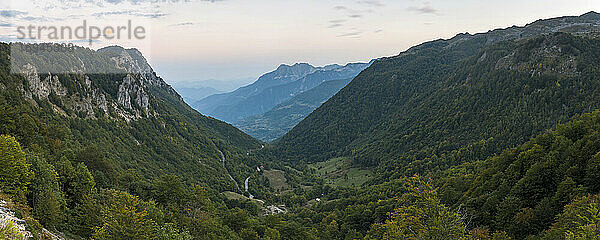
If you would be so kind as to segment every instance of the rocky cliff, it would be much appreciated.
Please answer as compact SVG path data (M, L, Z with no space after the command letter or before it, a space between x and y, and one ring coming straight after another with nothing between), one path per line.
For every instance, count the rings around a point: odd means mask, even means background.
M95 51L92 55L84 56L88 58L98 58L93 60L87 59L83 61L76 51L90 51L86 49L78 49L67 55L56 55L56 61L68 60L72 57L80 61L70 61L67 65L77 65L69 67L78 71L65 73L60 71L47 73L38 71L40 64L46 63L37 60L35 51L32 54L32 61L16 68L27 78L20 88L25 97L35 104L34 99L49 100L56 112L64 115L77 116L87 118L95 118L105 114L112 118L121 118L128 121L145 117L150 117L156 113L151 105L151 97L149 93L149 88L160 88L180 98L174 90L160 78L156 74L141 53L135 49L125 49L116 45ZM102 65L109 65L106 69L107 74L95 73L96 69L91 69L84 62L108 60Z

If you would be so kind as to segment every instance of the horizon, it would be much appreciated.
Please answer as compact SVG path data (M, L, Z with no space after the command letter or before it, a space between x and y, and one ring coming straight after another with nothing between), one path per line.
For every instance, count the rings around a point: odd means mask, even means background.
M500 3L482 3L466 0L451 4L443 1L419 1L413 0L396 2L379 0L357 1L312 1L297 3L270 1L253 4L232 0L211 1L207 0L164 1L94 0L95 4L82 6L79 0L68 1L62 0L44 1L47 5L39 4L32 0L20 1L13 0L0 5L0 41L8 42L19 41L11 31L18 25L51 23L55 26L78 26L87 19L90 25L124 25L124 21L132 21L144 27L147 38L137 41L106 41L94 40L92 46L86 41L71 41L78 45L95 49L113 45L139 49L159 75L170 84L215 80L234 83L243 79L254 79L249 84L265 73L273 71L283 64L307 63L316 66L365 62L378 58L394 56L418 44L440 39L448 39L462 33L476 34L516 26L524 26L537 20L566 16L577 16L593 11L600 12L600 2L587 0L568 1L534 1L523 3L511 0ZM71 12L76 9L80 14L60 16L60 12ZM512 10L499 16L502 8ZM50 3L63 3L62 7L55 6ZM44 15L51 9L57 13Z

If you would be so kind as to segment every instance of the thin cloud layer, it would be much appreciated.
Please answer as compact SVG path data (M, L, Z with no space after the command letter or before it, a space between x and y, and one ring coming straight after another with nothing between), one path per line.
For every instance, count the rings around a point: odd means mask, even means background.
M27 13L27 12L20 11L16 10L0 10L0 16L2 17L9 18L13 18L28 14Z
M192 26L196 24L192 22L182 22L180 23L169 25L172 27L187 26Z
M417 13L422 14L436 14L440 11L438 9L434 8L430 5L426 4L428 5L426 5L422 7L411 7L407 8L408 11Z
M337 31L343 31L342 34L337 35L336 37L360 37L363 31L367 31L366 29L356 30L357 29L365 28L364 25L368 25L369 21L365 20L358 20L361 19L366 18L371 15L376 14L380 9L382 7L386 6L383 1L379 0L359 0L352 3L347 4L349 5L338 5L333 7L333 11L341 12L344 14L342 18L330 20L326 28L333 29L341 29Z
M117 16L131 16L140 17L151 18L153 19L163 17L169 15L166 13L162 13L158 12L156 13L145 13L132 10L126 10L124 11L115 11L101 12L93 13L92 16L96 17Z
M357 2L360 4L363 4L372 6L377 7L382 7L386 5L382 2L378 0L362 0Z
M349 32L351 33L347 33L336 36L338 37L357 37L361 35L363 33L361 32Z

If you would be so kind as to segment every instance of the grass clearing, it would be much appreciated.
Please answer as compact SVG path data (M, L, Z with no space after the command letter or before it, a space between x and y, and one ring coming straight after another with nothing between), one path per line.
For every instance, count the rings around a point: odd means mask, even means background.
M234 200L248 200L249 198L240 194L233 192L230 191L226 191L222 193L227 199Z
M284 171L272 169L273 170L265 170L263 171L263 175L269 179L270 187L276 191L281 192L281 191L285 191L291 189L290 185L287 183L287 179L285 177L285 173Z
M372 178L372 170L364 169L353 167L352 168L351 159L347 158L333 158L327 161L311 164L309 166L316 170L317 174L321 177L325 179L326 184L343 187L358 187L362 186L365 182Z

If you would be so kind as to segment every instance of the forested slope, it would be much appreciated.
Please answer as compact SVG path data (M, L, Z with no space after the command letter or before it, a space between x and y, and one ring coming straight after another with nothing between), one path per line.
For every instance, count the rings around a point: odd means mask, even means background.
M318 229L321 239L344 239L349 238L372 239L408 239L421 237L427 239L545 239L549 240L576 239L594 239L600 231L598 210L600 187L599 162L600 142L600 111L594 111L545 131L527 142L514 148L506 149L496 156L452 167L440 174L425 176L400 177L384 183L367 185L360 188L338 188L323 186L290 194L284 197L288 206L300 208L287 219ZM307 205L299 200L320 198L320 202L308 201Z
M257 167L256 159L247 156L246 161L229 162L226 170L221 163L221 151L230 159L245 155L247 150L260 148L259 142L228 124L202 115L185 104L179 95L156 74L137 50L112 47L96 51L80 48L52 55L31 53L26 57L31 64L19 67L20 73L11 73L10 48L16 46L2 43L0 47L0 131L2 152L0 162L11 165L11 161L20 161L25 164L0 176L0 199L22 206L16 213L27 222L28 231L42 235L41 227L62 232L71 238L115 239L114 237L130 236L134 239L154 239L162 234L173 236L196 231L195 236L228 238L227 228L222 226L213 201L223 201L218 192L235 190L234 184L228 176L228 172L241 180ZM72 69L74 72L38 73L36 66L49 61L61 62L61 69ZM108 73L96 72L86 68L84 61ZM202 219L187 211L197 211L205 214ZM226 206L220 204L219 211L227 210ZM18 179L19 184L10 183L11 179Z
M600 95L597 60L600 55L600 42L595 33L600 29L600 14L591 13L578 17L568 17L538 21L521 28L515 27L475 35L461 34L451 39L434 41L414 47L398 56L379 60L360 74L346 87L310 115L276 143L276 152L280 157L292 162L307 162L322 161L339 156L351 156L359 166L380 167L380 173L389 176L431 171L439 167L444 168L461 162L484 158L512 146L522 143L539 132L566 121L577 114L591 111L599 107Z
M248 117L237 122L234 125L250 135L255 137L263 141L268 142L275 140L285 134L315 109L349 83L353 79L340 79L327 81L322 83L318 86L305 92L303 92L284 102L279 104L272 109L265 113Z

